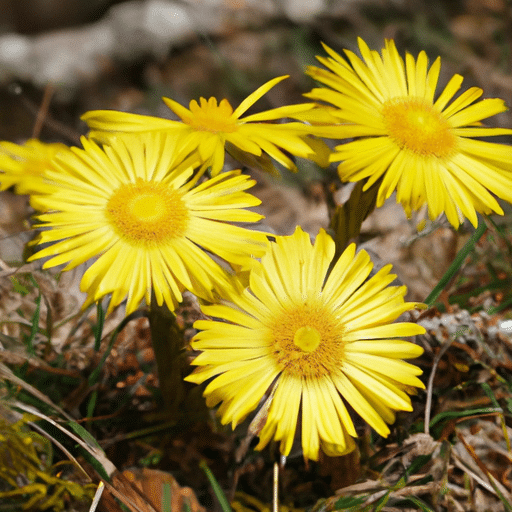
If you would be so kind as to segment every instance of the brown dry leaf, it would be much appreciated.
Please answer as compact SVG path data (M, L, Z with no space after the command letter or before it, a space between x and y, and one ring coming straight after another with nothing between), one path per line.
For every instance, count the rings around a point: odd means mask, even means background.
M353 451L345 455L337 457L329 457L320 453L319 468L320 476L331 476L330 487L333 492L334 492L342 488L355 484L360 475L361 468L360 461L360 455L359 450L353 450Z
M186 508L192 512L206 512L205 508L200 505L192 489L185 487L180 487L172 475L162 471L144 468L142 469L126 470L119 474L113 475L112 486L118 498L133 512L164 512L163 503L164 489L167 484L170 488L171 507L164 509L173 512L180 512ZM115 510L107 498L103 504L105 510Z

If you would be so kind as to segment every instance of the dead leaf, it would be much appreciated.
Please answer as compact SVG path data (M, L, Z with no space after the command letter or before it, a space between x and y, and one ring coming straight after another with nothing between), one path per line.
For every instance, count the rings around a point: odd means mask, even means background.
M192 489L185 487L180 487L172 475L162 471L144 468L142 469L126 470L121 473L115 474L112 481L112 487L119 493L114 493L132 512L162 512L166 511L177 512L187 509L191 512L206 512L205 508L200 505ZM164 505L166 493L170 500L170 504ZM169 488L169 492L164 491L167 485ZM110 510L107 504L106 509Z

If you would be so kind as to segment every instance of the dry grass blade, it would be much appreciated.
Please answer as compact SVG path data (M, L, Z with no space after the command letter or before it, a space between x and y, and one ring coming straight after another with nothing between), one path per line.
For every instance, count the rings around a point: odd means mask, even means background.
M481 484L485 486L488 491L492 492L497 496L498 496L508 511L512 511L512 497L507 489L499 482L495 478L477 454L472 446L468 443L460 432L457 432L457 436L478 467L479 470L487 477L488 483L480 477L474 476L477 477Z
M24 389L35 397L40 400L44 403L49 406L69 421L74 421L72 417L65 412L65 411L55 404L44 394L31 385L15 375L7 366L0 362L0 377L10 381L18 386Z
M95 512L105 488L105 485L102 480L99 484L92 503L89 509L89 512Z
M22 410L45 420L76 442L84 449L93 456L96 461L101 465L108 476L111 476L116 470L115 466L110 461L99 447L93 446L92 444L85 441L60 425L60 424L47 416L43 414L33 407L18 402L14 402L13 405Z

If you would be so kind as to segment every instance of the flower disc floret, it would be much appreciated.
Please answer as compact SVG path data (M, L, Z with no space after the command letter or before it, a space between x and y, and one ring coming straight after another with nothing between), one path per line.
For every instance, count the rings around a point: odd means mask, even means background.
M123 184L112 195L106 204L106 214L117 231L120 237L124 237L135 244L155 244L164 243L182 237L186 232L190 215L181 195L177 190L170 188L165 184L144 181L138 177L135 183Z
M189 125L196 130L214 133L234 133L238 128L236 120L233 116L233 109L228 101L224 98L218 105L216 98L212 97L207 101L205 98L200 98L200 105L196 100L192 100L189 105L191 116L183 116L182 121Z
M352 140L336 147L330 161L339 162L338 171L343 181L366 181L364 190L380 180L377 202L378 208L396 190L396 200L402 204L407 215L427 205L430 219L435 219L444 212L452 225L458 227L466 217L475 227L478 223L477 212L504 214L494 195L512 203L512 146L477 140L484 137L512 134L511 129L483 127L481 121L508 109L501 99L485 99L477 102L484 92L475 86L456 96L462 83L461 75L454 75L441 93L435 97L441 62L438 57L429 68L426 52L421 52L415 60L409 53L403 61L393 41L388 40L381 54L370 50L363 40L358 39L362 58L345 49L346 59L325 45L329 57L317 57L327 69L310 66L307 73L324 86L305 94L309 98L332 105L328 107L329 114L335 121L316 133L327 137Z
M219 405L218 412L224 424L231 423L233 428L258 406L271 387L271 392L257 418L262 427L257 433L261 439L256 449L261 449L272 439L279 440L282 455L290 454L300 414L301 440L305 458L317 460L320 448L328 455L341 455L354 449L356 432L348 407L352 408L380 434L386 436L398 410L412 410L411 401L405 391L413 387L425 387L418 377L422 372L419 368L402 360L422 355L423 348L399 338L424 333L423 327L408 322L392 323L404 312L423 305L404 302L405 286L389 286L395 278L389 264L370 277L373 266L365 250L356 254L354 245L349 246L332 266L335 249L334 241L322 229L312 246L307 234L298 228L292 236L278 237L261 260L252 266L249 276L249 288L236 284L226 291L226 301L201 308L212 319L196 321L195 326L200 331L192 342L193 348L202 351L193 362L198 367L186 380L198 383L210 380L204 391L208 407Z
M277 365L291 375L301 376L306 375L310 377L318 378L327 374L334 370L343 356L343 341L342 337L343 327L338 319L322 302L310 300L295 307L288 308L279 316L275 320L271 328L274 340L273 352Z
M434 107L423 100L415 98L395 98L385 102L382 107L383 122L390 137L401 150L408 151L426 157L447 158L456 150L456 137L453 133L448 122Z
M45 268L67 263L65 270L71 269L92 258L98 258L87 270L81 281L81 290L88 293L87 305L111 293L109 311L127 298L126 313L134 311L144 297L149 304L153 293L158 304L166 303L172 311L182 299L181 292L186 289L211 301L213 288L227 283L227 273L208 255L207 251L231 263L243 266L264 253L268 244L266 234L232 225L228 222L256 222L262 216L244 209L259 204L260 200L245 192L255 182L237 171L226 173L194 186L193 174L196 160L175 164L176 140L164 134L152 133L134 135L124 134L110 140L110 144L103 148L83 137L83 149L75 148L60 153L49 176L58 186L54 192L39 199L45 213L38 216L44 229L36 240L40 244L51 244L30 258L50 258L43 264Z

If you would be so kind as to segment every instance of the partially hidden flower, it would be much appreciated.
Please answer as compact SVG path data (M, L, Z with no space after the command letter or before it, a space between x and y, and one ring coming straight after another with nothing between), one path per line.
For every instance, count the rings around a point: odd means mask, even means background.
M226 98L218 102L215 97L191 101L188 109L170 98L162 98L166 105L179 117L180 121L169 120L161 118L108 110L89 111L81 117L91 129L90 137L103 140L112 132L133 132L160 131L170 133L179 138L180 155L184 157L197 150L203 163L211 168L211 172L214 177L223 169L226 149L231 152L237 160L242 152L249 156L259 157L268 155L285 167L293 171L298 170L295 164L285 152L300 157L323 161L327 147L318 147L318 141L307 138L315 129L301 122L281 122L286 118L291 118L315 107L314 103L283 106L242 117L245 112L268 91L288 76L281 76L267 82L252 93L234 110ZM281 121L276 123L267 121Z
M337 146L330 160L339 163L338 172L343 181L356 181L367 179L365 190L382 178L377 199L378 208L396 190L396 198L403 206L408 216L426 204L430 218L434 219L444 212L452 225L457 228L466 217L475 227L478 221L476 212L504 214L493 194L512 203L512 146L478 140L477 138L512 134L510 129L483 127L482 120L508 109L500 98L477 101L484 92L478 87L472 87L455 97L463 81L461 75L454 75L440 94L435 97L441 62L438 57L429 68L426 52L421 52L416 60L408 53L404 63L392 40L387 40L381 56L377 51L371 51L363 40L359 39L361 58L345 49L346 59L325 45L329 57L316 57L328 70L312 66L306 72L326 87L316 88L304 96L330 104L329 114L338 118L339 124L326 128L322 135L328 137L353 140Z
M199 366L186 380L199 383L212 379L205 389L207 405L212 407L222 402L218 410L222 423L231 423L233 428L255 409L269 389L273 386L265 423L259 435L260 439L257 449L261 449L273 438L279 441L282 455L289 455L300 416L302 446L305 458L317 460L320 448L328 455L341 455L354 449L356 431L347 407L350 407L383 437L390 432L387 424L394 423L396 410L412 411L410 399L406 392L411 387L425 387L418 377L422 372L419 368L402 360L422 355L423 349L417 345L397 338L424 333L423 327L409 322L391 323L403 313L421 305L404 301L405 286L389 286L397 276L390 274L391 265L387 265L370 277L373 265L368 254L362 250L356 254L354 243L347 248L329 272L335 251L334 240L321 229L312 246L308 235L298 228L292 236L278 236L260 262L255 262L249 277L249 287L230 294L227 302L202 307L203 312L214 319L196 321L195 326L200 331L192 341L193 348L201 351L192 364Z
M53 190L53 186L46 180L45 176L47 171L51 166L51 162L57 153L68 148L63 143L44 143L36 139L30 139L22 145L7 141L0 141L0 190L5 190L13 186L16 194L32 194L36 195L49 193Z
M195 186L192 178L194 167L187 161L174 167L173 157L176 153L176 141L163 133L118 136L103 148L92 141L82 138L83 149L73 148L56 156L53 169L47 174L58 186L55 192L39 199L45 213L38 216L42 230L37 240L38 244L51 244L32 256L31 260L50 257L44 264L44 268L68 263L64 270L71 269L92 258L99 257L86 271L81 281L81 289L89 294L86 305L112 293L109 311L127 298L126 314L135 310L143 298L150 304L152 291L159 305L166 303L172 311L182 299L182 291L186 289L201 297L212 300L212 289L226 280L226 272L206 251L236 265L244 265L253 257L260 257L268 244L265 234L233 225L229 222L255 222L262 216L245 209L259 204L260 200L245 192L255 182L238 171L226 173Z

